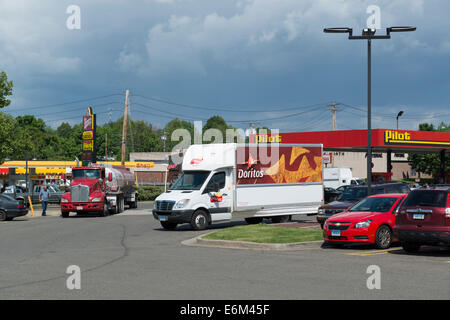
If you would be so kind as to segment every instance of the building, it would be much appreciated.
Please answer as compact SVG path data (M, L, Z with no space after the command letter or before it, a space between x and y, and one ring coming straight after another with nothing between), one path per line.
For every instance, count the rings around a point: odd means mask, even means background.
M167 182L172 183L180 173L180 167L173 163L172 157L178 153L166 152L132 152L129 157L131 162L137 162L142 163L151 162L155 164L151 167L140 167L130 168L131 172L135 173L137 183L140 185L164 185L167 173Z
M354 176L359 178L366 179L367 177L367 154L366 152L326 151L325 150L324 155L329 155L330 162L325 164L326 167L346 167L351 168ZM392 175L390 179L394 180L428 178L432 178L432 176L419 173L412 169L408 161L408 153L400 152L395 152L391 154ZM372 154L372 161L374 165L372 171L375 172L388 172L387 163L387 152L376 152Z

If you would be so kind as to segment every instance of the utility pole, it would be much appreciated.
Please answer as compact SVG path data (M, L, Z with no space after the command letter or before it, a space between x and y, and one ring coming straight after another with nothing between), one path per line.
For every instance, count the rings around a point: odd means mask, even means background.
M253 125L258 124L260 124L260 122L256 121L245 121L241 123L249 124L249 135L253 133L254 127L253 129Z
M332 108L327 109L330 110L332 113L332 131L335 131L336 125L336 112L339 112L343 110L341 109L337 109L336 106L341 104L336 102L335 103L329 104L327 106Z
M127 120L128 108L129 94L129 90L126 90L125 102L125 106L123 124L122 140L122 144L121 163L123 167L125 163L125 156L126 138L126 134Z
M105 134L105 161L108 161L108 157L107 146L107 134Z

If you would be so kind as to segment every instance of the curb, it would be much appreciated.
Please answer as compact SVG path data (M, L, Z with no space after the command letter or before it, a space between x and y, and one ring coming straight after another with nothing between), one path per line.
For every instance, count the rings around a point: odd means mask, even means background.
M182 241L182 245L195 246L204 246L235 249L260 250L276 250L280 251L287 250L300 250L320 248L323 243L323 240L316 241L302 242L281 244L261 243L241 241L225 240L215 240L203 239L203 237L217 231L209 232L188 240Z

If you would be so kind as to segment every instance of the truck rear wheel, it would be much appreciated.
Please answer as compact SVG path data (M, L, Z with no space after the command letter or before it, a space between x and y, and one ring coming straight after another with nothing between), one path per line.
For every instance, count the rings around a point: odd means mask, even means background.
M258 224L262 222L263 220L263 218L259 217L253 217L251 218L245 218L245 221L249 224Z
M122 213L124 210L125 202L123 197L120 197L119 201L118 202L118 212L116 213Z
M283 223L289 221L289 215L285 215L283 216L275 216L271 218L272 223Z
M203 210L198 210L194 212L191 219L191 223L190 223L193 229L198 230L203 230L207 228L208 224L208 217L207 213Z

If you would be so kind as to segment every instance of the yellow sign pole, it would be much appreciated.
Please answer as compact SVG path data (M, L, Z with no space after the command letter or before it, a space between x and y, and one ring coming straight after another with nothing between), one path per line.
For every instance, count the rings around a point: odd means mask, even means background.
M32 216L34 217L35 215L33 207L30 196L28 196L28 199L30 207L32 212Z

